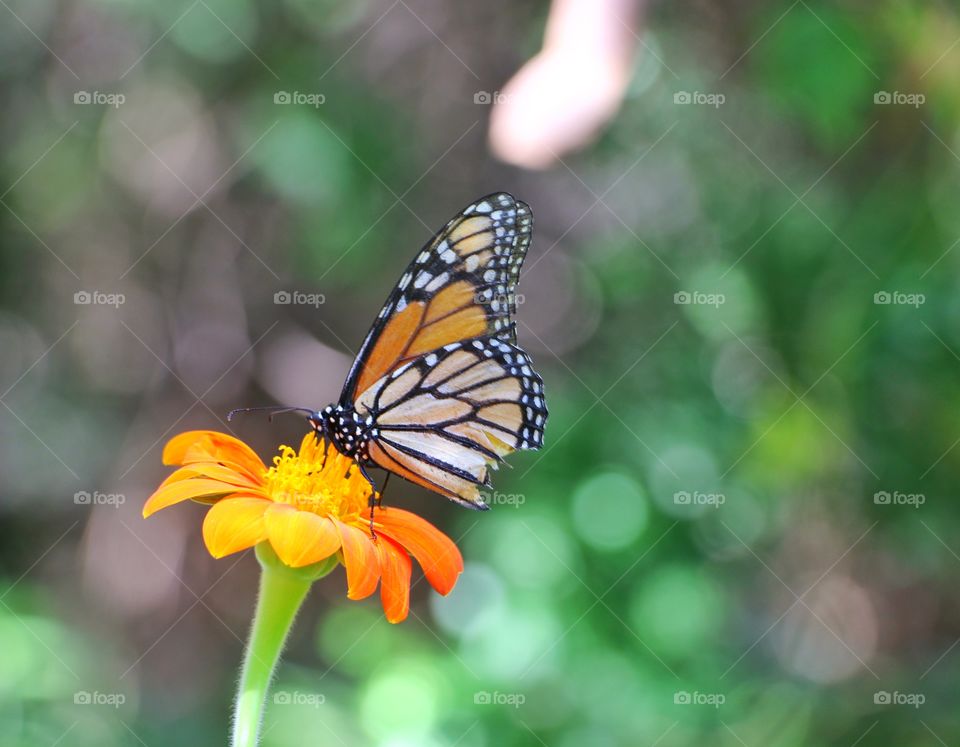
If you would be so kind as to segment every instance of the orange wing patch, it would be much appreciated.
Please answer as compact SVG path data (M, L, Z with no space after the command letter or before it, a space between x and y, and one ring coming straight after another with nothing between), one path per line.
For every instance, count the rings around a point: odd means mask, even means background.
M430 302L424 321L430 323L437 321L443 317L468 306L474 302L476 294L476 288L468 281L458 281L441 290Z
M487 328L487 320L485 314L480 306L470 306L422 328L413 340L406 353L406 357L413 357L436 350L450 343L472 338L483 334Z
M362 392L384 375L410 359L443 347L450 343L482 335L488 328L487 316L482 307L475 302L476 291L467 282L461 282L449 287L427 302L413 302L390 319L376 345L373 349L358 381L357 391Z
M493 226L493 222L489 217L480 215L467 218L458 223L447 235L447 241L454 246L455 251L463 257L489 243L491 238L490 230Z
M425 303L414 302L390 318L362 369L357 385L357 392L365 391L368 387L394 368L403 357L408 346L420 327L424 315Z

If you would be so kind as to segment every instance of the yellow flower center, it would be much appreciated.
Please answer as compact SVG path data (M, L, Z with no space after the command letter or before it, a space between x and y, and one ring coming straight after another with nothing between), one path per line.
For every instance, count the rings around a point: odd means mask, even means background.
M268 469L264 477L264 487L274 501L290 505L298 509L324 516L333 516L343 521L355 520L368 509L371 492L370 484L361 473L355 461L342 455L333 447L318 440L312 432L303 439L299 453L289 446L281 446L279 455L274 457L273 466Z

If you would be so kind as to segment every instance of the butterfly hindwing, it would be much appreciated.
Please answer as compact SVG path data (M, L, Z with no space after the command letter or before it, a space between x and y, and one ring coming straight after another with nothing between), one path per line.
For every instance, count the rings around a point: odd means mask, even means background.
M517 283L521 266L531 238L532 216L529 206L505 193L495 193L472 203L451 220L428 242L406 270L385 304L361 348L343 388L341 403L348 404L377 381L406 362L461 340L490 336L512 343L516 340L512 316L515 311Z
M494 334L448 344L436 351L416 358L380 378L358 396L355 405L360 416L373 418L374 427L368 455L378 465L472 508L485 508L480 489L489 485L489 471L513 450L541 448L547 415L542 381L525 352Z

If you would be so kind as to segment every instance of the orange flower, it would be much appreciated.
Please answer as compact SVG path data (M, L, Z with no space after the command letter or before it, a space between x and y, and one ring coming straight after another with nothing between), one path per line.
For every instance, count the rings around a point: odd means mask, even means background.
M369 526L371 487L354 462L308 433L301 442L299 453L284 445L268 469L250 447L232 436L212 431L190 431L177 436L167 443L162 457L166 465L181 465L146 502L143 511L144 518L168 506L190 499L212 505L203 522L203 536L209 552L217 559L267 541L283 564L296 568L318 563L335 555L346 568L349 599L362 599L372 594L380 581L382 602L389 622L401 622L408 615L412 555L417 559L433 589L444 595L451 591L464 566L460 552L449 538L421 517L399 508L375 508L373 524L376 538L371 536Z

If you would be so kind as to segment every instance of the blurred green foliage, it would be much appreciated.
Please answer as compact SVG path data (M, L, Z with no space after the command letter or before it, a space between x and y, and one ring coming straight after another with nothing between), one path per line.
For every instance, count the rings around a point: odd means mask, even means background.
M597 144L550 171L529 174L495 163L483 143L488 110L473 103L474 90L497 88L535 48L546 8L542 3L439 4L319 1L18 2L0 8L0 85L5 101L0 162L0 347L2 517L0 612L0 744L15 746L221 743L256 579L253 557L210 561L199 544L200 508L141 524L140 503L162 476L162 440L189 427L220 429L226 409L310 392L315 407L336 396L346 363L396 276L431 230L475 196L505 188L532 203L538 227L523 279L519 334L547 382L551 415L544 452L517 456L495 482L503 503L479 516L402 487L392 499L423 512L459 540L468 568L450 598L431 597L418 582L410 621L390 627L374 601L346 602L338 573L321 584L299 625L276 687L293 701L268 708L265 744L500 745L933 745L960 740L953 699L960 623L957 588L960 367L958 211L960 18L948 3L826 2L663 5L649 9L628 101ZM245 422L237 432L267 455L302 426ZM322 309L275 306L272 294L287 287L326 294ZM74 493L95 488L127 498L120 507L76 505ZM75 303L79 290L125 293L117 309ZM680 90L724 94L722 106L676 105ZM121 106L75 104L79 91L123 93ZM323 93L318 106L275 104L277 92ZM883 92L925 96L922 105L874 103ZM616 188L575 224L599 195L631 166Z

